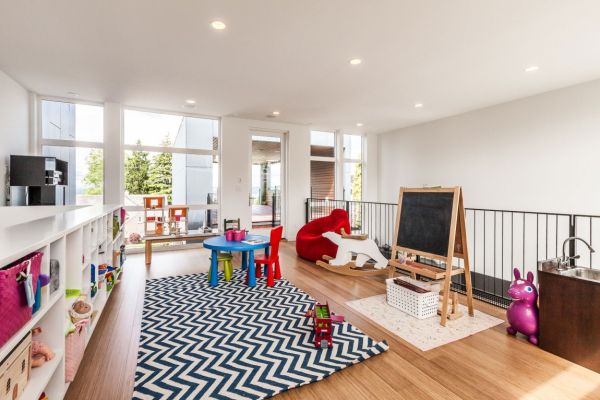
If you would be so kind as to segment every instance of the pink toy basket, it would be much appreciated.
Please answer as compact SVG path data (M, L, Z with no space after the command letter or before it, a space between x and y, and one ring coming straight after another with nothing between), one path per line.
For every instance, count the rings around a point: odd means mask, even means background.
M241 241L245 239L246 234L245 230L234 230L233 233L233 240L236 241Z
M36 290L38 278L40 273L41 263L43 253L37 252L29 255L19 260L0 270L0 322L0 346L4 345L13 335L31 319L32 315L32 308L28 306L25 291L24 283L16 281L18 276L21 272L27 272L28 266L32 279L34 294Z
M74 379L84 354L86 343L87 332L86 327L89 321L88 319L77 322L75 325L75 331L67 335L65 342L65 383L71 383Z

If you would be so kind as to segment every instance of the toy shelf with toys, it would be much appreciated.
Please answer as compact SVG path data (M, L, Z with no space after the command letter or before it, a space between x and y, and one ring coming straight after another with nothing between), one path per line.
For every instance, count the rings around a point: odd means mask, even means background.
M23 215L23 223L0 223L0 270L5 272L22 265L24 256L27 260L39 259L36 253L41 253L41 263L26 261L33 271L25 270L20 274L34 278L27 281L35 286L28 318L18 324L15 330L0 332L0 359L0 383L10 386L10 398L38 399L43 392L49 399L62 399L68 386L65 379L72 368L68 365L69 343L66 335L71 326L70 309L77 300L91 304L90 322L85 328L83 335L86 345L98 321L111 291L118 279L124 258L122 253L124 213L121 207L108 205L74 208L56 208L56 213L32 220L28 215L30 207L12 207L0 208L0 221L19 221L19 215ZM110 272L112 276L110 285L98 279L93 285L93 277L97 277L99 265L106 269L103 275ZM20 285L17 277L17 293L26 292L27 282ZM21 361L30 360L26 369L21 368ZM3 219L3 213L11 213L10 218ZM1 316L6 320L12 318L9 314ZM10 292L0 285L5 295ZM21 304L21 312L28 307ZM32 357L27 356L32 348Z

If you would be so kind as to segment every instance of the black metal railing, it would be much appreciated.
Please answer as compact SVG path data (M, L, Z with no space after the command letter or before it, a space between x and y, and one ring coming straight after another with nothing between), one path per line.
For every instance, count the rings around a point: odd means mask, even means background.
M519 267L524 275L529 271L536 272L538 261L562 256L562 246L565 239L572 236L577 236L586 240L594 247L593 239L600 236L600 216L556 213L467 208L465 212L474 296L479 299L506 308L510 303L507 291L513 276L512 268ZM368 234L378 245L384 255L390 258L396 218L397 204L308 198L305 205L306 221L328 215L336 208L342 208L348 212L353 233ZM593 266L595 261L595 253L590 252L583 243L570 241L566 249L566 256L582 255L579 259L571 262L584 266ZM455 276L453 280L453 288L464 293L465 287L464 276ZM455 265L462 266L462 260L456 258ZM421 259L420 262L438 263L432 260Z

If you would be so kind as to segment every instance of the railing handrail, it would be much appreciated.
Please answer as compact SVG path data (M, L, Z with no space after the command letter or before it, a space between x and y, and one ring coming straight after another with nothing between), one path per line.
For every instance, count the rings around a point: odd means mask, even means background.
M572 216L576 217L595 218L600 217L600 215L585 214L565 213L559 212L537 211L510 210L502 209L493 209L483 208L469 207L465 207L465 210L479 211L490 212L500 212L511 213L526 214L547 215L568 217ZM332 199L309 197L305 199L308 201L314 200L317 201L340 202L350 202L354 203L375 204L388 205L393 206L397 206L397 203L380 202L370 201L352 200Z

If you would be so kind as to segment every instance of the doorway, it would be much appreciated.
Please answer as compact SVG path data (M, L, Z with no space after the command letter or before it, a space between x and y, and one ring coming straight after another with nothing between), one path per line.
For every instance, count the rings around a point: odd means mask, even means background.
M253 233L266 234L274 227L282 224L284 183L284 143L285 135L281 133L267 133L261 132L252 134L251 147L251 186L250 201Z

